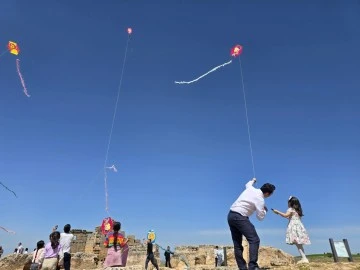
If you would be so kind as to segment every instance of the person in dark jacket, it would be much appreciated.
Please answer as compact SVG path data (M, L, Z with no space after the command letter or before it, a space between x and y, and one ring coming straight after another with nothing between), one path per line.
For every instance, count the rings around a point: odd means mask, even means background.
M170 261L171 255L171 254L174 255L174 251L173 253L170 249L170 246L167 246L167 250L166 248L164 255L166 260L166 262L165 266L171 268L172 268L171 265Z

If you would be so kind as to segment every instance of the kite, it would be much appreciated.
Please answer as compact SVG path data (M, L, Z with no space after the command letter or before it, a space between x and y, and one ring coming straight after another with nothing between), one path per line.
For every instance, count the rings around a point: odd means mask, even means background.
M127 31L130 36L132 33L132 28L127 28Z
M27 89L25 85L25 83L20 70L20 60L18 59L16 59L16 62L17 72L19 76L21 83L23 87L24 93L27 97L31 97L30 96L27 91Z
M8 45L8 49L11 54L18 55L20 53L20 49L18 45L16 45L18 44L12 41L9 41Z
M156 232L155 234L154 230L149 230L147 235L147 239L151 241L151 243L155 243L156 237Z
M9 52L9 53L17 56L20 52L20 49L17 43L12 41L9 41L8 43L7 50L1 53L0 56L0 57L4 55L5 53ZM20 60L18 59L16 59L16 64L17 72L21 82L23 89L24 92L27 97L30 97L30 95L29 95L26 87L25 82L21 73L20 68Z
M244 82L243 75L242 66L240 56L243 52L243 46L241 45L236 45L230 49L230 56L234 58L239 57L239 62L241 74L242 91L243 91L246 119L248 135L250 152L251 160L252 164L253 176L255 179L255 169L253 153L251 138L249 121L246 97ZM191 84L198 81L199 80L204 77L220 68L230 64L232 63L233 59L229 60L231 61L225 62L225 63L215 67L206 73L197 78L190 81L175 81L175 84Z
M15 192L11 190L1 182L0 183L4 188L13 193L16 198L17 196Z
M110 217L106 217L108 218L104 218L101 225L101 231L103 235L106 235L113 230L113 225L115 221Z
M15 232L7 229L1 226L0 227L1 229L9 233L14 234L15 234Z
M215 67L209 71L197 78L193 80L189 81L175 81L175 84L190 84L195 82L199 80L204 77L220 68L230 64L232 63L232 58L230 61L226 62L225 63ZM233 57L235 58L241 55L243 50L243 48L241 45L237 45L232 48L231 47L230 53L231 57Z
M110 166L112 167L107 167L105 168L115 171L113 172L117 172L117 167L116 169L115 165Z

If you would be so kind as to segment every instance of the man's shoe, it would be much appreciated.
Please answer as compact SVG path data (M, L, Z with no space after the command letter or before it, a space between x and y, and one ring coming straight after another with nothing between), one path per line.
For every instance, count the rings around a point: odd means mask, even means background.
M308 264L309 263L308 259L302 259L298 261L297 264Z

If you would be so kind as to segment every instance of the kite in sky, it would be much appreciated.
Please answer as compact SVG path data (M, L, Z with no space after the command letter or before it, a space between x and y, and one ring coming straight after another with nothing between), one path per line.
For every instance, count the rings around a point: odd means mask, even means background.
M16 45L18 44L12 41L9 41L8 45L8 49L11 54L18 55L20 51L20 49L18 45Z
M255 178L255 169L253 153L252 146L250 131L250 127L249 123L246 96L244 83L242 67L241 60L239 56L242 54L243 50L243 46L241 45L236 45L230 49L230 56L234 58L239 57L239 62L241 74L242 91L243 91L245 110L246 116L247 130L248 128L249 145L251 158L254 178ZM199 80L204 77L220 68L230 64L232 63L232 58L230 61L226 62L225 63L215 67L209 71L197 78L190 81L175 81L175 84L191 84L198 81Z
M11 54L18 56L20 52L20 49L17 43L12 41L9 41L7 46L7 50L1 53L0 56L0 57L4 55L8 52ZM27 97L31 97L30 96L28 93L22 74L20 70L20 60L18 59L16 59L16 66L18 75L20 79L21 84L23 88L24 93Z
M225 63L215 67L206 73L197 78L190 81L175 81L175 84L190 84L195 82L199 80L204 77L220 68L230 64L232 63L232 60L225 62ZM241 55L243 48L241 45L237 45L232 48L231 47L230 55L235 58Z
M107 167L105 168L115 171L113 172L117 172L117 167L116 169L115 165L110 166L112 167Z

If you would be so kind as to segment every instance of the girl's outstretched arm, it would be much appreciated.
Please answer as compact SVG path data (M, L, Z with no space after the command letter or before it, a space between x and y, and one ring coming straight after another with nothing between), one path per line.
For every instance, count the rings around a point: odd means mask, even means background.
M283 213L275 209L273 211L274 213L279 215L283 217L288 219L289 218L291 217L292 213L291 211L287 211L286 213Z

